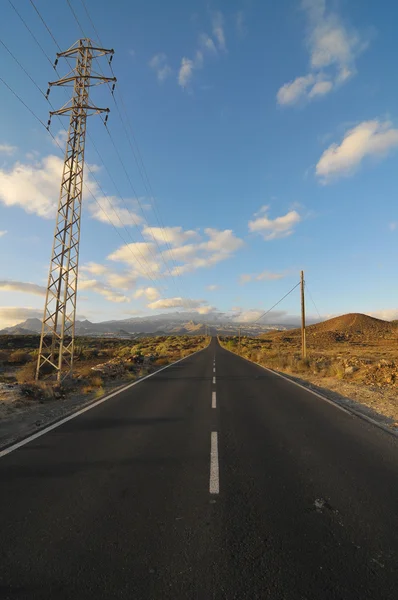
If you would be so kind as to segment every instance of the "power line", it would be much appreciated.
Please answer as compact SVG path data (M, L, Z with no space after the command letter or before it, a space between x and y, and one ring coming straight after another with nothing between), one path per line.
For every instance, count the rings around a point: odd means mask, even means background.
M76 14L69 0L66 0L67 3L71 11L82 34L85 39L86 37L85 33Z
M308 284L309 283L305 282L305 288L308 292L310 298L320 319L322 320L322 318L318 309L312 297L311 293L309 289Z
M136 145L137 151L134 148L129 136L127 128L114 94L113 95L113 99L125 134L136 164L145 188L149 198L152 202L152 208L161 231L166 245L170 254L171 259L175 268L178 268L173 255L173 251L166 236L164 229L165 229L164 224L160 216L156 203L156 199L140 152L136 138L135 138L125 105L120 90L117 88L118 93L126 116L126 120L131 132L131 135ZM113 74L113 70L111 66L111 71Z
M102 46L102 42L100 38L99 34L91 17L86 5L85 0L81 0L81 2L83 6L87 16L94 31L97 37L97 39L101 46Z
M8 0L20 19L40 48L43 53L52 65L51 59L48 56L27 24L19 12L15 8L11 1L12 0ZM9 53L23 71L35 85L39 89L40 89L38 85L23 66L20 62L10 50L6 48ZM142 240L146 242L138 226L138 224L120 192L116 190L124 204L126 209L131 215L134 223L141 236ZM136 259L143 272L147 271L151 272L151 269L147 260L139 248L137 249L140 254L147 265L146 269L136 256ZM92 177L105 198L107 196L98 181L88 163L85 163ZM121 220L114 207L110 204L111 208L134 244L134 241L125 225ZM100 159L107 171L116 188L117 188L116 184L105 164L97 148L95 147L97 153ZM94 143L90 135L87 135L90 141L94 146ZM157 287L153 278L150 275L149 278L154 284ZM57 141L51 133L49 132L59 147L60 147ZM42 22L46 25L44 20L38 12ZM63 125L59 116L57 117L62 127ZM19 98L19 99L29 110L29 107ZM48 101L51 108L55 110L50 101ZM104 213L103 207L96 201ZM43 122L39 120L42 125L45 126ZM151 252L155 260L156 256ZM55 37L52 36L52 37L56 43ZM49 28L46 26L47 30L50 32ZM107 219L111 222L109 218Z
M48 130L45 124L38 116L11 87L4 79L0 77L0 80L5 86L18 100L44 128L49 134L62 153L64 153L64 149L60 145L58 141L51 131ZM105 215L107 219L122 240L124 244L129 250L135 261L137 261L144 271L144 268L137 258L137 257L131 249L130 245L121 234L119 230L114 224L109 216L92 191L86 183L83 183L84 187ZM148 275L148 279L150 279L158 291L161 292L161 290L152 277ZM115 213L123 226L122 221L115 211Z
M148 175L133 132L126 108L123 99L120 93L121 101L125 112L128 124L131 130L132 136L137 147L137 151L140 159L140 163L139 161L130 139L122 116L119 108L113 93L112 95L120 119L139 171L147 191L149 186L151 187ZM174 259L172 249L166 237L163 224L157 210L155 199L152 189L148 192L153 204L152 207L160 227L163 237L176 271L179 269ZM29 1L53 41L58 49L58 50L62 50L51 30L39 10L35 5L33 0ZM171 271L169 266L166 261L157 239L153 235L152 231L149 232L158 249L161 258L168 272L171 277L176 288L180 295L182 295ZM84 30L69 0L66 1L78 26L83 35L86 36ZM86 5L83 0L82 1L83 7L98 38L100 42L100 37L91 18ZM144 217L144 221L148 226L142 206L131 182L131 178L129 178L131 186L139 204ZM96 150L97 154L109 173L104 161L98 151ZM45 51L41 48L47 59L51 61ZM138 227L137 228L140 232L142 238L146 243L146 241ZM111 63L109 63L112 74L114 74ZM157 259L150 248L150 251L155 260ZM100 69L102 73L102 66L99 62ZM126 209L132 214L127 206ZM30 30L30 32L33 38L34 36ZM145 177L143 174L143 169L145 173ZM109 136L111 135L108 129ZM90 142L92 141L89 135ZM124 165L123 163L124 170L126 170ZM144 178L146 177L147 183Z
M28 25L11 0L8 0L11 6L22 22L31 35L34 40L40 49L52 66L53 66L53 63L40 43L37 38Z
M145 222L147 223L145 212L127 169L116 144L113 139L108 127L107 126L107 131L119 161L122 166L123 170L132 190L136 200L139 206ZM161 249L158 241L149 227L151 238L157 247L159 255L165 266L179 294L181 295L178 285L173 275ZM71 4L70 0L66 0L67 3L80 30L84 37L87 37L79 19ZM125 127L118 107L117 109L123 125ZM100 72L103 73L101 64L97 61L99 65ZM113 90L111 90L112 97L114 98ZM85 7L87 14L88 12L87 7ZM156 259L155 255L153 259ZM167 243L166 237L165 242Z
M32 6L42 22L52 39L60 52L61 50L61 48L51 31L50 29L44 20L41 14L35 5L33 1L34 0L29 0Z
M254 324L265 316L270 312L279 304L291 293L300 285L300 282L299 282L286 294L276 303L269 309L266 311L259 317L250 323L250 324Z
M162 221L156 205L156 201L142 157L129 120L127 111L124 104L123 98L119 90L119 93L126 117L129 126L137 149L140 160L138 160L137 155L130 140L126 126L115 97L112 90L112 96L121 122L142 180L148 196L152 201L152 208L158 223L175 269L179 269L174 258L172 249L166 236L164 229L164 225ZM108 128L109 134L125 173L131 185L145 219L145 215L138 197L135 191L130 178L127 172L124 164L115 145ZM159 246L157 241L151 231L151 236L158 248L163 261L178 291L179 287L176 282ZM88 10L85 1L81 0L82 4L93 29L100 43L102 44L101 39ZM83 28L76 14L71 5L69 0L66 0L78 25L84 36L85 34ZM113 69L111 63L109 63L112 75L114 75ZM101 64L99 63L100 70L102 70Z
M40 93L43 97L45 97L45 93L44 93L36 82L12 52L4 42L0 39L0 43L8 53L23 71Z
M0 77L0 81L4 84L4 86L8 88L8 89L18 100L32 115L46 130L46 126L44 123L33 111L22 99L9 85L4 79Z

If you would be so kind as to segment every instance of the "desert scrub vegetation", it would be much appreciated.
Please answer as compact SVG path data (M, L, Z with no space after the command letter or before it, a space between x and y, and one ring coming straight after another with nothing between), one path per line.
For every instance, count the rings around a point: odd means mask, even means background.
M8 336L0 336L0 383L4 383L8 387L14 387L22 397L42 402L57 399L62 399L72 395L86 395L100 396L107 390L121 383L138 379L162 366L166 365L205 347L209 342L209 338L202 336L162 336L140 337L132 340L109 338L97 338L81 337L76 340L73 377L66 380L60 385L48 378L35 382L36 365L38 350L39 336Z
M289 332L279 332L275 335L267 334L267 338L258 338L242 337L240 347L238 337L219 337L222 346L248 359L270 368L311 380L315 377L319 379L331 379L356 383L380 388L398 386L398 350L395 340L391 340L389 348L385 340L378 341L374 339L363 343L348 341L341 336L336 336L332 339L312 342L312 346L308 347L308 358L302 360L300 349L300 341L293 336L289 336Z

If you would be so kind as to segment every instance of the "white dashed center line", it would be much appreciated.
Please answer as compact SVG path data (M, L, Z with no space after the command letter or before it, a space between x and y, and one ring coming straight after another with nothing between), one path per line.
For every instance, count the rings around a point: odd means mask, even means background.
M214 390L212 393L212 408L215 409L216 407L216 393Z
M210 466L210 477L209 488L210 494L219 494L219 471L218 448L218 432L211 432L211 443Z
M213 384L216 384L216 377L213 377Z

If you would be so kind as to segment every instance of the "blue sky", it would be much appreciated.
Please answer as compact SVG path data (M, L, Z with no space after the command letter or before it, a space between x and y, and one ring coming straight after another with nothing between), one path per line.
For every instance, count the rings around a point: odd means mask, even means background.
M109 132L118 149L121 162L98 115L89 118L85 178L96 199L114 223L112 227L87 193L83 205L78 314L94 321L193 308L200 318L220 310L242 321L254 319L296 284L303 268L310 291L322 316L358 311L386 318L398 318L396 263L398 227L396 192L398 143L396 58L398 46L394 29L398 8L391 0L380 3L319 0L282 0L276 3L247 0L208 2L119 1L69 0L86 35L96 39L84 3L104 45L115 49L113 68L118 79L116 100L123 117L125 107L134 136L123 125L107 86L92 90L91 100L99 105L110 107ZM0 81L1 114L0 139L0 326L11 325L29 316L42 315L63 154L37 120ZM3 2L0 38L43 92L56 76L45 54L53 60L58 49L29 1L12 2L41 45L41 50L9 2ZM1 44L2 78L46 124L49 107L39 90ZM82 35L67 1L34 0L38 10L59 45L65 50ZM268 319L288 320L299 312L299 295L296 289ZM63 89L53 88L49 99L58 108L67 100ZM132 147L142 155L150 186L142 176L132 153ZM62 125L54 118L50 129L64 147ZM68 69L60 58L58 69L63 75ZM315 307L308 301L308 314L316 317Z

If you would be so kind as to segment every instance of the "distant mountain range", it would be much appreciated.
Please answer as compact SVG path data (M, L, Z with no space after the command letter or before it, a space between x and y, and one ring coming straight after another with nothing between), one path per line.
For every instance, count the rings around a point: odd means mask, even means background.
M87 320L76 321L76 336L90 336L132 338L143 335L181 335L188 334L197 335L204 334L207 326L212 334L232 334L237 333L240 324L227 319L198 320L198 314L187 312L175 312L164 314L93 323ZM14 326L0 330L0 335L33 335L41 333L41 320L36 318L28 318L27 320ZM287 330L295 327L296 325L261 324L257 323L251 324L241 323L242 334L256 335L273 330Z

